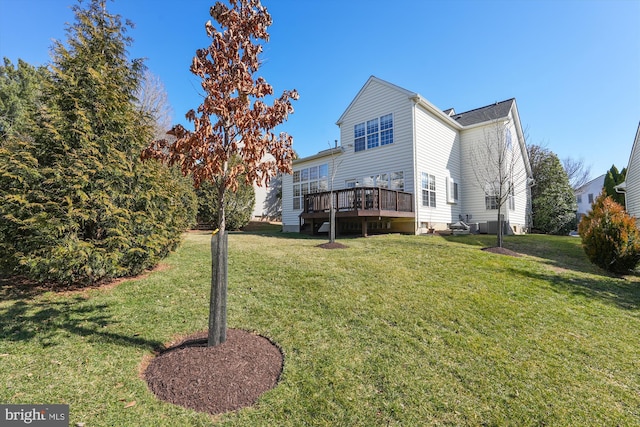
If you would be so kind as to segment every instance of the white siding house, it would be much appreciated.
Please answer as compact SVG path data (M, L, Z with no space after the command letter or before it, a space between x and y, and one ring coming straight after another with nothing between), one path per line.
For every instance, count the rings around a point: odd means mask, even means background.
M616 187L616 191L623 192L625 193L625 206L626 210L630 215L635 217L640 226L640 140L640 123L636 133L629 160L626 173L625 182L624 182Z
M329 220L328 204L333 190L338 233L360 233L399 232L417 234L433 229L441 230L460 220L471 223L498 221L495 198L486 185L496 182L497 164L492 154L497 146L508 147L505 151L510 174L511 196L500 210L509 227L508 232L521 233L528 229L529 190L531 172L516 102L512 99L456 115L453 110L442 111L418 94L371 76L337 121L340 131L340 144L311 156L293 161L293 174L282 176L283 230L291 232L316 232L321 224Z
M604 174L592 180L575 190L577 205L577 216L579 221L581 217L591 211L592 204L595 200L602 192L604 186L605 174Z

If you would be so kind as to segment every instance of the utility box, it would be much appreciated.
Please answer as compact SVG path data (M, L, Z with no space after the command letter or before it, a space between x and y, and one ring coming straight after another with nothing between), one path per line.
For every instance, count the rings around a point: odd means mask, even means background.
M497 235L499 228L499 222L497 221L488 221L487 224L487 233L490 234L495 234ZM508 226L507 222L503 221L502 220L503 228L502 232L504 236L505 235L508 234Z

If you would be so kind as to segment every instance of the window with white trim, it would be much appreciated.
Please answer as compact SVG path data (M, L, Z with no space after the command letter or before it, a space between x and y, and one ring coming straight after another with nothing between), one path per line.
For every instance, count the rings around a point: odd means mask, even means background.
M378 118L371 120L367 121L367 149L376 148L379 144L379 127Z
M421 181L422 185L422 206L432 207L435 208L436 206L436 187L435 176L422 172L422 177Z
M354 151L356 152L371 149L383 145L388 145L394 143L393 132L393 114L388 114L377 118L375 118L362 123L359 123L354 126Z
M458 187L458 183L453 180L453 178L447 177L446 180L447 199L447 203L451 203L453 204L458 203L459 197Z
M485 204L486 210L497 210L499 205L499 198L496 194L496 184L487 183L485 186Z
M400 191L404 191L404 171L397 171L395 172L388 172L365 176L361 181L351 180L346 181L347 188L352 188L356 186L371 187L377 187Z
M509 210L515 211L515 187L511 181L509 184L509 200L508 198Z
M404 175L403 171L398 171L400 172L392 172L390 175L390 189L394 190L403 191L404 191Z
M323 164L301 169L293 172L293 210L299 210L303 208L303 202L305 194L309 194L328 191L328 164Z
M354 126L354 151L360 151L365 150L365 123L361 123Z

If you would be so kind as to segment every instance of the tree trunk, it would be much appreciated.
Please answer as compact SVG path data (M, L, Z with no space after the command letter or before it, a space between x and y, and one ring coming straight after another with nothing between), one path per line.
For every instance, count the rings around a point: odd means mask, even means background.
M226 322L227 304L228 259L228 236L226 230L224 199L225 189L223 183L219 188L218 193L219 213L218 217L219 227L217 231L213 233L211 240L212 272L209 317L208 342L209 347L215 346L224 343L226 339L227 320Z
M330 243L334 243L335 241L336 234L335 211L335 203L334 199L335 195L333 191L332 191L330 195L331 196L330 207Z
M501 212L501 206L499 206L498 211L498 219L497 240L497 246L501 248L503 247L503 222Z

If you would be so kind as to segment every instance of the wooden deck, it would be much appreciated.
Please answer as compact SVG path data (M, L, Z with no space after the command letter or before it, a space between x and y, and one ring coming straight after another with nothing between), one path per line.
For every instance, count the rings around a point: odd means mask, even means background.
M413 197L411 193L374 187L359 187L348 189L333 191L334 203L336 210L336 216L374 216L397 217L413 217ZM305 195L303 210L301 217L306 218L319 218L329 216L331 205L331 192L323 192Z
M411 193L375 187L358 187L347 189L337 190L333 192L323 192L304 195L303 210L300 216L301 222L310 222L313 234L324 220L329 222L332 193L336 212L336 221L351 219L361 222L362 234L367 235L367 219L373 219L414 218L413 197Z

